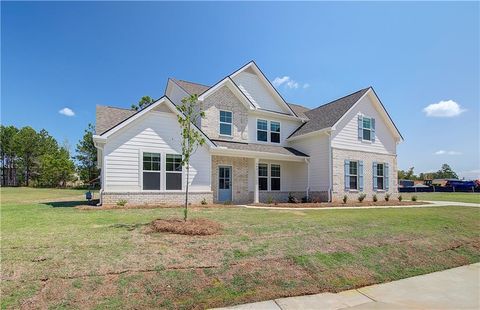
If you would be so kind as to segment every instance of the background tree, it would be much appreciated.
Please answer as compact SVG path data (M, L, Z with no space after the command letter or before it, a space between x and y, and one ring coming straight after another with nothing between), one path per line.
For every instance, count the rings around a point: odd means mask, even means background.
M403 170L398 170L398 179L405 180L416 180L417 178L414 174L414 167L412 167L405 171Z
M149 96L143 96L139 101L137 104L132 104L131 106L131 110L137 111L142 109L146 107L155 101Z
M16 154L14 145L13 140L14 136L17 134L18 130L15 126L6 126L0 125L0 154L1 160L2 178L1 182L2 186L7 186L16 185L16 166L15 162L16 158Z
M19 161L19 165L21 169L21 180L26 184L24 185L29 186L33 171L38 163L37 161L40 150L40 139L35 130L29 126L27 126L20 129L17 134L13 138L13 144L16 155L17 154Z
M178 122L181 127L182 149L182 165L187 169L184 215L184 221L187 221L188 215L188 206L189 184L189 177L190 161L191 157L200 145L201 147L205 142L205 140L199 131L192 124L196 124L199 120L205 116L205 114L202 108L198 103L198 97L196 94L182 99L182 104L178 108L183 114L183 116L178 116Z
M97 150L94 144L93 139L94 132L95 128L92 124L88 124L88 126L84 133L83 137L78 143L76 147L76 154L75 158L77 161L77 170L82 181L87 182L91 181L99 176L99 170L97 167Z
M448 164L443 164L440 170L439 170L434 174L435 178L442 179L458 179L458 176Z
M75 167L73 162L70 157L69 151L64 147L60 147L50 153L46 153L41 156L40 162L39 185L49 187L55 187L59 186L66 187L67 182L72 180L75 171Z

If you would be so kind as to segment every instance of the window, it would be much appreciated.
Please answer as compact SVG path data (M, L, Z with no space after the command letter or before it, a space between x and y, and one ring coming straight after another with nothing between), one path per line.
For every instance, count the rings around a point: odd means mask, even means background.
M258 119L257 122L257 141L262 141L267 142L268 134L268 122L265 120Z
M182 190L182 156L175 154L167 154L166 157L166 190Z
M259 164L258 167L258 173L259 181L258 179L259 186L259 190L266 191L268 190L268 165L266 164Z
M363 140L366 140L371 141L371 131L372 127L371 125L372 121L371 118L363 117Z
M232 112L226 111L220 111L220 135L232 136Z
M384 173L385 169L384 168L384 164L380 163L377 163L377 169L376 173L377 177L376 176L377 188L379 190L383 190L384 188Z
M143 155L143 190L160 190L161 170L161 153L149 153L145 152Z
M280 189L280 165L275 164L271 164L270 168L271 170L270 178L271 190L274 191L279 191Z
M271 121L270 124L270 142L275 143L280 143L280 123L278 122Z
M354 190L358 189L358 162L354 161L350 161L349 164L349 188Z

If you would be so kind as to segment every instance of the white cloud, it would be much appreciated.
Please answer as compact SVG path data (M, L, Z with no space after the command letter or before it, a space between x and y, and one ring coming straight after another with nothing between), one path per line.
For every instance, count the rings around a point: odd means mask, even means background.
M457 116L466 111L465 109L462 109L460 105L456 102L452 100L448 100L446 101L441 101L437 103L428 105L428 106L423 109L423 110L426 114L429 117L453 117Z
M310 87L310 84L307 83L303 84L299 83L288 76L285 76L281 77L276 77L272 82L272 84L276 87L283 85L288 88L291 89L297 89L301 87L305 89L306 88Z
M58 111L59 113L70 117L75 115L74 111L67 107L64 108Z
M433 153L436 155L462 155L462 153L457 151L450 151L440 150Z

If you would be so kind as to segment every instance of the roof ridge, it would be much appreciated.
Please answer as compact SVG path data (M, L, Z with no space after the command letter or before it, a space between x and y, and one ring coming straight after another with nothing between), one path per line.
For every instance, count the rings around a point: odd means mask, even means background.
M99 107L110 108L129 111L136 112L134 111L129 108L116 107L107 105L98 105L98 104L95 106Z
M185 80L173 78L169 78L175 81L178 81L187 83L194 84L206 87L209 87L210 89L211 86L204 84L199 83Z
M326 106L336 102L340 100L358 93L362 91L368 90L372 87L370 86L366 88L364 88L346 95L336 99L324 104L305 112L306 113L308 113L314 111L318 109Z

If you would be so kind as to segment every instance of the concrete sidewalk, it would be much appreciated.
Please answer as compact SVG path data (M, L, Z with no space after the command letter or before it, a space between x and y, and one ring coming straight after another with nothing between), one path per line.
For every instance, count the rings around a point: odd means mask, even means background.
M337 293L325 293L313 295L275 299L268 301L235 306L221 309L252 310L280 310L303 309L349 309L364 310L389 309L480 309L480 263L474 264L400 280Z

